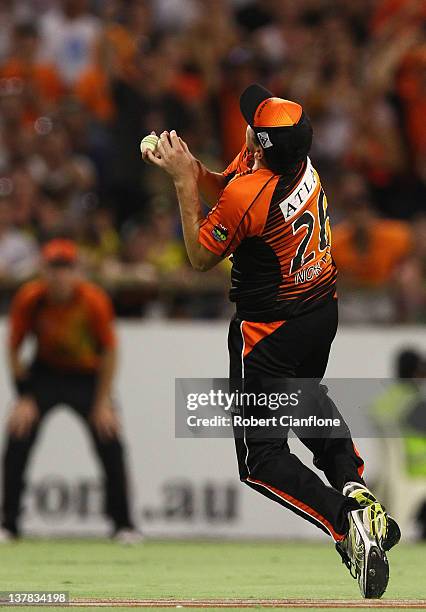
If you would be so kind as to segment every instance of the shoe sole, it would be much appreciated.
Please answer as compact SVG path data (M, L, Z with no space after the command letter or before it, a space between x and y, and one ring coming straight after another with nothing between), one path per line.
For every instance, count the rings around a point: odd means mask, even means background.
M389 566L385 552L379 547L375 539L367 534L362 519L362 510L358 511L353 511L351 515L361 539L364 550L364 562L362 571L363 575L358 575L358 581L362 595L366 598L370 599L382 597L387 587L389 579Z
M370 549L364 571L364 598L381 598L387 588L389 579L389 565L385 553L377 546Z

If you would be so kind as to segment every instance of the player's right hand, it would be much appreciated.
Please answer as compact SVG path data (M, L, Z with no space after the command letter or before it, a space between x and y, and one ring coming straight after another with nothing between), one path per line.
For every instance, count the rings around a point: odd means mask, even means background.
M39 418L39 411L34 399L27 397L23 397L18 399L10 414L8 424L8 431L11 436L18 438L24 438L29 434L33 426Z

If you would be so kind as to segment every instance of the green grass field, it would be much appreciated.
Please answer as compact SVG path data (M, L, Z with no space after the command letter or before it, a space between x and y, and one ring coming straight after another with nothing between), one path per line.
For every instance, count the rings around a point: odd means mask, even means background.
M190 541L150 541L134 547L126 547L109 541L89 540L29 540L1 546L1 562L0 591L19 590L67 590L72 597L109 598L201 598L287 598L356 599L360 598L357 584L349 575L331 545L290 542L275 543ZM391 578L386 599L421 599L426 597L426 545L403 545L390 552Z

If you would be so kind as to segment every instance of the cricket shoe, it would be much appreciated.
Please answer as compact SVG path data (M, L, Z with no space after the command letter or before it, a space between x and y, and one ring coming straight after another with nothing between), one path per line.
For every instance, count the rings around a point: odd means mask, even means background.
M362 484L355 482L348 482L343 489L343 494L356 500L361 508L369 508L368 514L372 532L382 550L388 551L400 541L401 535L400 529L394 518L387 513L385 508L369 490Z
M336 549L353 577L357 580L363 598L380 598L387 588L389 577L389 568L386 554L379 545L376 537L372 532L369 507L348 512L349 529L345 539L336 543Z
M133 528L120 528L113 534L112 539L116 542L126 545L134 545L142 543L144 540L143 534L139 531Z
M17 539L17 536L13 533L7 529L3 527L0 527L0 544L7 543L11 542Z

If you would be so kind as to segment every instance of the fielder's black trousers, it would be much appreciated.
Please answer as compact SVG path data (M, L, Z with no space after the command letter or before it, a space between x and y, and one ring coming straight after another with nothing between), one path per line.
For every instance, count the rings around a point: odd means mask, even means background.
M122 441L117 437L105 440L100 438L89 419L95 396L97 381L96 375L83 373L70 373L52 369L42 364L34 364L30 378L31 394L37 404L40 416L28 435L22 438L17 438L11 435L7 435L2 465L3 470L2 487L2 525L15 534L19 534L19 518L21 511L21 500L25 485L25 474L30 454L44 419L55 407L61 404L68 406L81 418L87 429L104 474L105 500L104 513L112 520L115 530L132 526L129 513L126 470L123 445Z
M314 311L290 320L270 323L258 323L241 320L236 315L231 322L228 336L231 386L235 389L240 384L245 393L274 390L274 380L279 381L275 390L283 391L282 384L288 385L293 379L304 379L303 392L310 390L310 399L302 410L312 412L321 417L339 418L341 424L337 433L326 428L310 436L311 429L292 428L301 441L313 454L314 465L323 471L331 487L327 486L315 473L290 452L287 439L288 429L282 427L270 432L253 427L234 427L235 440L240 477L243 482L262 494L288 508L332 536L337 541L343 539L348 529L347 512L359 507L357 502L344 496L341 491L346 482L353 481L362 483L363 462L354 446L346 423L327 393L327 389L320 384L325 372L332 342L336 334L338 319L337 300L333 299ZM254 415L257 410L251 407L244 416Z

